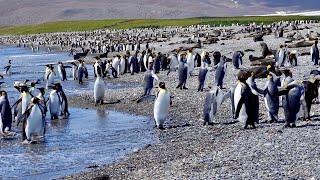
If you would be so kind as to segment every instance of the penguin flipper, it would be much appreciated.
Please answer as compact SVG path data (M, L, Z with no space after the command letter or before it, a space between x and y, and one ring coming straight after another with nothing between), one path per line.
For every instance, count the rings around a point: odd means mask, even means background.
M239 116L239 114L243 104L244 104L245 100L243 96L242 96L239 101L236 108L235 115L236 120Z

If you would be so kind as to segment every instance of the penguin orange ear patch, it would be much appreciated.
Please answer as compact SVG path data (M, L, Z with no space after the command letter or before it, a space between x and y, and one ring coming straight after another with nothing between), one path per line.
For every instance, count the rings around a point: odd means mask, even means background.
M2 91L1 95L2 93L2 95L6 95L6 92Z

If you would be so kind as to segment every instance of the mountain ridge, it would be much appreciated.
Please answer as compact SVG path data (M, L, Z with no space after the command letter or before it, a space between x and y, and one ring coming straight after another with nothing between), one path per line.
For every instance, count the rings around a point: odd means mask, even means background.
M234 16L255 15L272 14L281 11L295 11L314 10L320 7L320 1L316 0L309 0L308 3L303 3L299 0L285 0L281 1L273 0L228 0L224 1L214 0L133 0L119 0L115 2L111 0L92 0L89 2L86 0L43 0L39 2L39 0L30 0L26 1L16 0L0 0L0 26L23 25L37 24L54 21L72 20L111 19L116 19L137 18L142 19L146 18L165 19L200 17L223 17Z

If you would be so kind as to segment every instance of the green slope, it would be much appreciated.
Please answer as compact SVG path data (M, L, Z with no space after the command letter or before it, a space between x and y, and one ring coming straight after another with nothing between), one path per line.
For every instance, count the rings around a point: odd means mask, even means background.
M0 27L0 35L34 34L43 33L59 32L82 31L86 31L102 29L124 29L131 28L152 27L175 26L185 26L202 24L219 25L230 25L233 23L247 24L253 22L261 23L265 23L265 24L282 20L320 20L320 16L269 16L267 17L236 17L214 18L198 18L176 19L123 19L101 20L90 20L68 21L51 22L47 23L32 25L24 26L20 26Z

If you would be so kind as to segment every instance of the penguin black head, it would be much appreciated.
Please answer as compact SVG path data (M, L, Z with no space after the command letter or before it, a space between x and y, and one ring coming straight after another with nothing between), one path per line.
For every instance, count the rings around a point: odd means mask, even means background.
M283 45L280 45L280 48L283 48Z
M40 99L36 97L33 97L31 100L32 103L37 104L40 102Z
M166 89L165 84L164 82L160 82L159 85L160 88L162 89Z
M23 84L24 85L20 85L20 90L23 94L23 92L28 92L29 90L27 85Z
M93 57L97 60L100 60L100 57L97 56Z
M316 46L318 44L318 40L316 40L315 43Z
M288 76L292 76L292 74L291 70L287 69L286 69L284 70L283 71L284 75L287 77Z
M42 93L40 94L45 94L45 88L41 87L42 88L36 88Z
M242 51L240 51L241 57L245 56L244 55L244 52Z
M11 64L11 60L9 60L9 64Z
M241 82L245 82L247 80L248 76L248 72L244 70L240 70L238 74L238 80Z
M56 83L54 84L56 88L56 89L61 88L62 88L61 84L60 83Z

